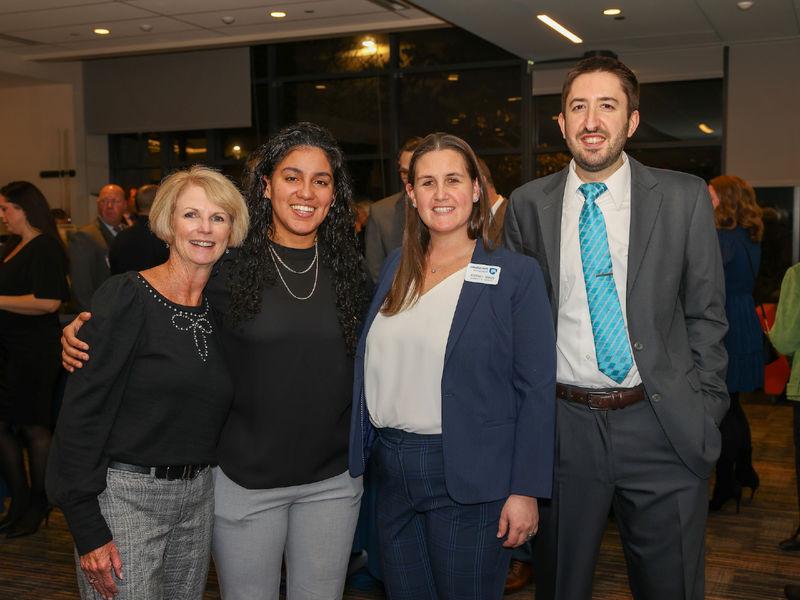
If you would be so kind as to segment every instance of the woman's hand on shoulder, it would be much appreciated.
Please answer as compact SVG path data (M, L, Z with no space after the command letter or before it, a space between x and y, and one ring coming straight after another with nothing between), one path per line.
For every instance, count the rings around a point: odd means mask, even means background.
M62 365L68 372L72 373L77 368L82 368L84 362L89 361L89 355L85 352L89 350L89 345L77 338L77 333L85 322L89 321L91 317L91 313L87 312L81 312L78 316L63 329L61 340L62 350Z
M122 563L120 555L113 540L104 545L80 556L80 567L90 585L106 600L112 600L118 591L113 575L122 581Z
M534 497L512 494L507 499L501 512L497 534L498 539L505 537L503 546L507 548L516 548L531 538L538 532L539 517L537 499Z

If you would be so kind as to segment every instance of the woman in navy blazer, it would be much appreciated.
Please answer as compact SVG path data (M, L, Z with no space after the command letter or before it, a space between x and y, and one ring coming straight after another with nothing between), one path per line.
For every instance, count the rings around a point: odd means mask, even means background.
M354 477L363 473L369 460L377 483L377 525L387 594L390 599L486 599L501 598L511 550L535 534L538 526L537 498L550 498L553 472L555 373L555 341L552 318L542 273L536 260L489 245L487 199L474 153L462 139L438 132L424 139L412 157L407 191L414 205L407 205L404 245L386 259L357 350L350 445L350 472Z

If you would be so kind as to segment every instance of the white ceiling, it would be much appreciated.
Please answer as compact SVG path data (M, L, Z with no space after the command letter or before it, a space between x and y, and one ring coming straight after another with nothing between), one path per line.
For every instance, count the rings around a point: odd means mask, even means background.
M607 49L621 54L667 48L741 43L772 39L800 37L800 0L757 0L748 11L738 9L736 0L424 0L414 0L415 5L522 57L536 61L564 59L578 57L588 50ZM537 14L547 14L585 40L580 44L573 44L537 20ZM620 8L625 19L619 20L601 14L605 8Z
M230 45L239 45L275 40L307 38L368 31L395 30L442 25L442 21L406 3L376 0L36 0L0 0L0 52L12 53L29 60L69 60L105 56ZM111 30L111 35L99 36L92 32L97 26ZM277 10L286 11L287 17L279 19L273 18L268 13ZM233 17L233 23L227 25L222 18Z

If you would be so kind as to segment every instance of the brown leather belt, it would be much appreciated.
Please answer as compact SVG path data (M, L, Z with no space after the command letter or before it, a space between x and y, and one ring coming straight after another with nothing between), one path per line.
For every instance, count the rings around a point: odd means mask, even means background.
M565 384L556 383L556 396L561 399L582 404L593 410L615 410L625 408L638 402L645 398L644 388L641 384L633 388L601 389L584 388Z

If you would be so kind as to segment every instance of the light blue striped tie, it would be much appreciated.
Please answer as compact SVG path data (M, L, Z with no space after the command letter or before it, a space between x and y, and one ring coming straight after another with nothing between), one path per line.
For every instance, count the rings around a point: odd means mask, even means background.
M598 366L601 371L618 384L622 382L632 367L633 363L617 290L615 285L604 217L600 209L594 201L608 189L605 183L584 183L579 188L585 199L579 220L579 232L581 256Z

